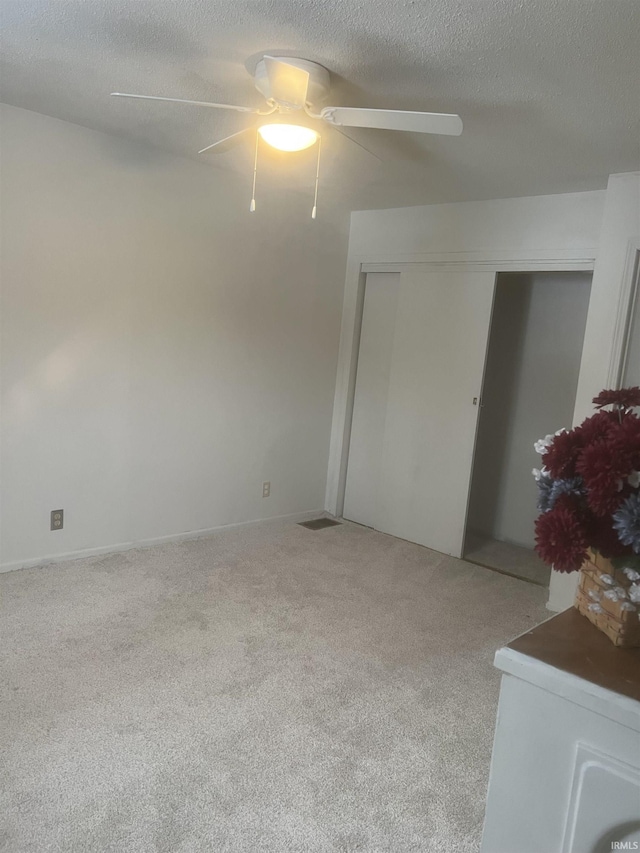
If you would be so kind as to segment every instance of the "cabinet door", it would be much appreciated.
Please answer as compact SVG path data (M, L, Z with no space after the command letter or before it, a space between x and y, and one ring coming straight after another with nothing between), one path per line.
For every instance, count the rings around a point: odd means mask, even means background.
M358 373L344 515L387 533L454 556L461 557L482 383L495 283L495 273L436 272L418 265L401 274L394 309L377 315L380 322L377 337L368 321L366 296ZM372 373L377 377L376 413L368 426L380 451L364 451L362 422L367 419L359 398ZM368 469L367 497L359 503L367 510L358 516L353 472Z

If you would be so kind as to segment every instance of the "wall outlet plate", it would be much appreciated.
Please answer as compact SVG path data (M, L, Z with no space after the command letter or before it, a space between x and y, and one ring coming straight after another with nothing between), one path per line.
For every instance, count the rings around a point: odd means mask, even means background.
M270 483L269 481L265 481L264 483L263 481L262 492L262 498L266 498L270 496Z
M50 527L51 531L63 529L64 517L64 513L63 509L52 510L50 516Z

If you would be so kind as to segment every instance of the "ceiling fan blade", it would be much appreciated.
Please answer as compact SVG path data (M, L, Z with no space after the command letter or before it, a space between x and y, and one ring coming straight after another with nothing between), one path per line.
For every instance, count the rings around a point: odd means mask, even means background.
M269 83L272 98L286 106L301 108L305 106L309 82L309 73L306 71L286 62L286 59L280 59L269 56L264 56L264 61Z
M171 102L198 106L211 108L232 110L242 112L255 113L257 111L250 107L214 103L164 97L122 93L118 92L114 92L110 94L115 97Z
M330 124L338 126L371 128L426 133L452 135L461 135L463 127L462 120L458 115L452 114L432 113L412 111L343 107L327 107L321 110L320 116Z
M237 145L241 141L240 137L253 130L253 128L246 128L218 141L198 151L199 155L217 148L216 153L224 153Z

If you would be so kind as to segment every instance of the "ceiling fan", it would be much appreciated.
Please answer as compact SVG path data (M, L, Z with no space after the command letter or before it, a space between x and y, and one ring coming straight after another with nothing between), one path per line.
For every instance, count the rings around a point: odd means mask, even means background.
M337 130L352 127L460 136L463 126L459 115L414 111L328 106L316 111L315 105L325 100L330 90L330 74L324 67L312 61L290 57L274 57L265 55L257 64L254 76L255 87L266 98L266 109L147 95L113 92L112 96L172 102L209 108L232 110L270 119L258 125L258 133L269 145L284 151L298 151L309 147L319 140L320 132L307 120L320 121ZM222 153L241 141L243 136L254 130L254 126L246 128L201 149L198 153L215 150Z

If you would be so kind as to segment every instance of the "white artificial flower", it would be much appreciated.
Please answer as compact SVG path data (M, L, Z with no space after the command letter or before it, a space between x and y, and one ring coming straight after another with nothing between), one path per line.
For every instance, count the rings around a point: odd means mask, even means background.
M628 484L634 488L640 488L640 471L635 470L630 473L627 479Z
M623 572L629 580L633 582L640 580L640 573L634 569L630 567L623 568Z
M555 436L552 434L548 434L542 439L537 440L534 444L534 448L538 454L543 455L551 444L551 443Z
M602 613L603 609L600 604L596 603L592 603L588 605L588 609L593 612L598 613Z
M628 594L631 601L637 604L640 604L640 583L633 583L628 590Z
M621 604L620 609L623 611L630 611L635 612L636 608L633 604L627 601L625 601Z
M600 580L606 584L608 585L612 585L614 584L614 580L612 576L608 574L604 574L600 575Z
M534 468L532 470L532 474L536 482L537 482L541 479L542 473L540 469Z

